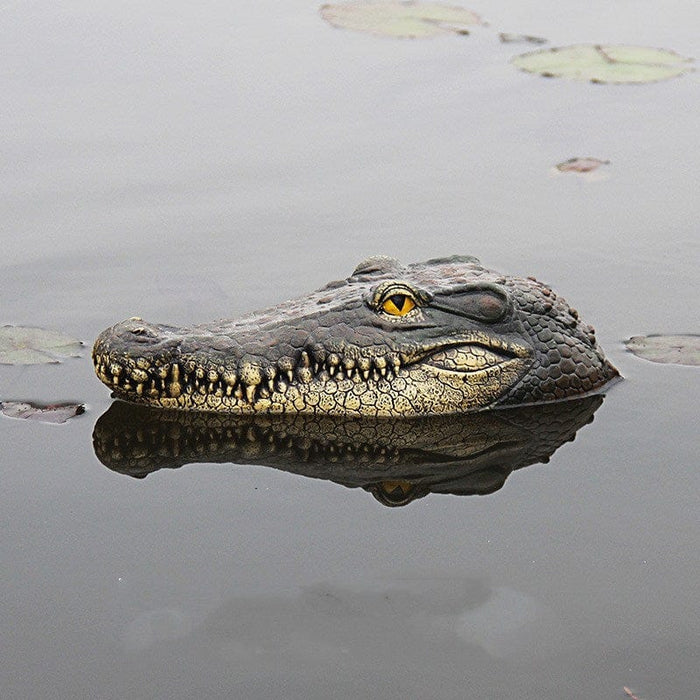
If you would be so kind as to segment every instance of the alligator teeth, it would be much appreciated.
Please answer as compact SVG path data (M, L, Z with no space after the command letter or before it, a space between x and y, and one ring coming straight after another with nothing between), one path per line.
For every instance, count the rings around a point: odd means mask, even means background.
M375 370L374 374L376 379L380 374L382 378L386 378L387 372L387 362L385 358L380 356L380 357L375 358L374 362L375 366Z
M140 397L143 393L144 387L144 384L142 383L137 383L136 390L137 393Z
M267 378L267 387L270 393L274 393L274 379L276 378L277 374L276 368L272 366L268 366L265 370L265 374Z
M300 361L301 366L305 368L309 368L311 364L308 352L305 350L301 352Z
M246 392L246 399L248 403L253 404L255 399L255 389L256 389L255 385L247 385L245 390Z

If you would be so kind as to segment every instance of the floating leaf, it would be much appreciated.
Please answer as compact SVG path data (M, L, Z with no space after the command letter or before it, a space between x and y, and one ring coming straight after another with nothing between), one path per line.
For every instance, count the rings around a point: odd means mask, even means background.
M64 423L69 419L85 412L85 406L82 404L57 404L45 405L28 402L10 401L0 402L0 409L4 415L13 418L19 418L51 423Z
M63 357L78 357L83 343L57 331L31 327L3 326L0 330L0 364L25 364L59 363Z
M503 33L499 33L499 40L503 43L522 43L543 44L547 43L548 40L544 38L535 36L512 33Z
M600 45L575 45L574 46L546 49L542 49L517 56L511 61L515 66L525 71L539 74L546 77L560 77L573 80L588 81L599 83L646 83L668 79L693 70L691 60L669 50L630 46Z
M321 6L320 15L334 27L399 38L423 38L446 34L468 34L468 27L484 24L478 14L464 8L428 2L412 1L403 2L394 0L385 1L357 0L353 2Z
M601 166L610 164L610 160L602 160L590 157L576 157L560 163L555 166L558 171L562 172L585 173L591 172L597 169Z
M624 343L629 351L638 356L652 362L696 366L700 366L700 335L689 334L687 335L660 335L638 336L632 337Z

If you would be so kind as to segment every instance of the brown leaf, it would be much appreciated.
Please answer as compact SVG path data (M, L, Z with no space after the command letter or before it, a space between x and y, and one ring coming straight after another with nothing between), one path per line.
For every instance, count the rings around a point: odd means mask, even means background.
M600 166L610 164L610 160L603 160L591 157L576 157L555 165L556 169L561 172L588 173L598 169Z
M499 40L503 43L522 43L543 44L547 43L548 40L542 37L538 37L536 36L502 32L503 33L499 33Z

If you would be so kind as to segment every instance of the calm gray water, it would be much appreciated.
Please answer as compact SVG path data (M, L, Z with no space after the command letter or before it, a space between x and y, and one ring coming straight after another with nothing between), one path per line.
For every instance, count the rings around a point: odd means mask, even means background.
M332 29L316 16L317 3L305 1L8 2L0 6L2 109L0 323L54 327L91 342L100 329L132 314L160 322L189 323L248 312L345 276L368 254L385 253L410 261L454 253L476 254L490 267L545 280L578 307L628 381L614 388L594 420L546 464L513 473L502 490L486 497L431 495L400 509L385 509L365 492L258 466L212 465L160 471L141 481L107 470L92 453L92 427L111 402L85 357L52 367L0 367L0 399L86 402L89 411L63 426L0 419L0 695L4 698L319 698L583 700L622 698L625 685L647 700L693 700L700 695L699 567L697 369L648 364L625 353L620 341L636 333L698 332L697 75L648 86L601 86L540 79L513 70L506 61L529 46L498 44L498 30L538 34L558 45L591 41L661 46L697 56L697 2L468 2L493 24L469 36L419 42L386 40ZM606 181L550 175L551 166L574 155L610 159Z

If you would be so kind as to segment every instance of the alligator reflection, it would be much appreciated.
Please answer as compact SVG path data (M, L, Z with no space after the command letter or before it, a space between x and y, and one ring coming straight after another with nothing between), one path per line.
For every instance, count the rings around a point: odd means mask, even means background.
M273 416L237 417L149 408L116 401L97 421L93 435L95 455L108 468L139 479L162 468L178 468L189 463L231 463L263 465L309 477L329 480L350 488L362 487L386 506L405 505L432 492L462 495L489 494L501 488L511 471L536 463L545 462L562 443L573 440L578 429L590 422L604 397L592 396L558 403L448 416L396 420L388 419L355 419L325 416Z

